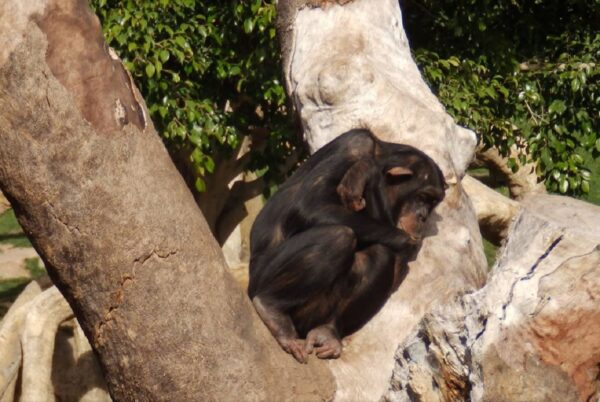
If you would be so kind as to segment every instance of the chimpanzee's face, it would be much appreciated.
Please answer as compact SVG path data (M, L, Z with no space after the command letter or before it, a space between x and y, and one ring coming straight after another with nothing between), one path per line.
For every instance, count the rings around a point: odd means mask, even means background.
M424 155L414 153L410 158L406 158L402 161L398 161L395 167L386 167L386 188L389 204L394 212L394 216L402 229L415 239L420 239L427 219L433 209L440 203L444 196L444 191L447 186L439 168L431 159Z
M418 191L406 200L403 203L400 212L399 224L402 229L415 239L420 239L422 236L425 223L428 217L437 204L443 199L443 191L441 194L437 191L427 191L430 190L438 190L436 189L427 189L427 188L422 191Z

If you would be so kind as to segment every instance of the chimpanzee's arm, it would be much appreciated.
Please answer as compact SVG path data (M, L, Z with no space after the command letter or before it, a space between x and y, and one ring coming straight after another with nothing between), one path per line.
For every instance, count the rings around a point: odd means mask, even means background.
M318 212L316 218L320 224L333 225L343 225L351 228L355 234L358 242L365 245L380 244L387 246L397 252L405 250L407 245L411 245L416 244L416 240L412 238L404 231L387 223L383 223L371 218L363 213L353 212L342 206L335 206L331 205Z
M391 225L381 223L361 214L354 213L344 219L346 225L353 229L359 242L370 245L373 244L381 244L387 246L397 252L406 251L406 246L415 244L417 242L412 238L403 230Z
M380 173L378 167L373 158L364 158L359 160L350 167L340 182L336 189L341 199L343 205L347 208L353 211L359 211L365 208L366 202L363 195L368 182L376 179Z
M283 349L288 353L292 354L300 363L306 363L309 352L305 351L305 342L299 338L290 316L280 311L277 307L269 305L259 296L255 296L252 301L257 312L267 327Z

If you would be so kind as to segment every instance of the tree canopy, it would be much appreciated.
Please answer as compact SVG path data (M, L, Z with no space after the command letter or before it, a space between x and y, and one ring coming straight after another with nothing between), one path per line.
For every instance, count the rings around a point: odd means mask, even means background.
M126 1L106 0L92 0L92 5L101 20L107 43L116 50L133 76L147 103L153 121L169 147L188 149L197 174L196 189L203 192L206 187L202 176L215 170L215 155L227 156L240 146L244 136L258 137L265 144L252 154L247 168L272 177L280 173L275 169L268 171L268 167L280 164L298 144L286 114L284 90L280 82L280 67L275 25L275 2L258 0L229 2L184 0L130 0Z
M522 164L528 156L539 163L537 173L550 191L577 195L590 192L592 160L600 153L599 123L600 103L600 67L597 63L600 52L600 36L597 29L600 19L600 2L596 0L490 2L486 0L407 0L402 3L406 27L416 59L426 79L457 122L474 130L486 146L496 146L505 154L510 146L520 147ZM516 169L516 161L510 161Z
M519 149L521 165L529 159L537 162L537 174L550 191L585 197L598 179L600 91L599 78L600 35L597 31L600 21L600 0L490 2L486 0L403 0L401 4L407 32L415 58L426 80L457 122L474 130L486 147L496 147L506 155L511 147ZM189 149L197 174L196 187L199 192L206 189L202 177L214 169L214 156L232 153L245 137L261 132L268 145L254 151L247 168L274 180L280 179L276 167L300 144L291 126L280 76L280 62L275 30L275 2L261 0L226 2L185 0L137 1L92 0L102 21L107 42L116 49L142 90L154 122L169 146ZM516 160L508 159L512 169L519 168Z

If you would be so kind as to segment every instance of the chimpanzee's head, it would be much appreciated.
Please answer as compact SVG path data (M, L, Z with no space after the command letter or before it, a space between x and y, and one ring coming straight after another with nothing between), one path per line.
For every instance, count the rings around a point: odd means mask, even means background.
M422 152L410 146L394 144L383 152L380 159L382 163L388 201L392 211L393 217L403 230L416 240L421 238L425 222L434 207L442 201L447 187L441 170L433 160Z

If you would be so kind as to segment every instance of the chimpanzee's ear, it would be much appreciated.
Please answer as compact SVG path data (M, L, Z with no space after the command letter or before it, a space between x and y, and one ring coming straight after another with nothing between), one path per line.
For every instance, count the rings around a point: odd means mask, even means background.
M390 176L396 177L405 176L411 176L415 173L412 170L406 167L399 166L395 166L387 170L386 174Z

